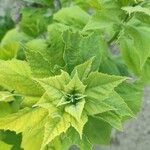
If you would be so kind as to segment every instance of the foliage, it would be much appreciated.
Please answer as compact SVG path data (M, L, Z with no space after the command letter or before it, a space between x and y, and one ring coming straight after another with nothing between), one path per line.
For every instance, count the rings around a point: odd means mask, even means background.
M127 119L134 118L140 110L144 84L150 83L150 46L149 42L150 38L150 11L150 2L147 0L115 0L88 0L84 1L80 0L69 1L63 0L57 2L57 6L54 1L46 0L24 0L26 6L19 11L22 16L16 27L10 30L5 34L0 44L0 147L5 150L9 149L18 150L24 149L25 150L68 150L71 145L76 145L82 150L90 150L94 144L109 144L112 128L123 131L122 125ZM117 53L113 50L117 48Z
M14 27L15 26L14 22L11 17L10 15L11 15L9 10L6 9L5 11L5 15L3 16L0 15L0 41L1 41L4 35L7 31L8 30Z

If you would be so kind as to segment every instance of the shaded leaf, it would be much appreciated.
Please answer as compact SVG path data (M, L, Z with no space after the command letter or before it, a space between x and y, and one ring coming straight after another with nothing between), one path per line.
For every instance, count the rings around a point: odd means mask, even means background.
M128 106L132 111L135 114L140 111L141 104L143 95L143 83L139 82L141 81L137 81L133 83L124 83L120 85L116 88L116 90L119 94L124 100Z
M99 118L108 123L113 127L121 131L123 131L122 122L122 118L118 115L113 112L109 111L110 112L106 112L99 114L97 118Z
M126 7L121 8L128 13L129 13L129 15L133 13L143 13L149 16L150 16L150 10L147 8L146 8L139 6L131 7L133 6L130 6Z
M87 136L88 141L92 144L90 145L97 144L109 144L110 140L111 130L112 129L110 125L102 120L100 119L98 119L94 117L89 117L89 120L85 127L84 134L86 138ZM92 130L94 126L94 130L91 131L91 128Z
M123 98L118 94L115 92L114 92L110 94L108 99L105 99L103 102L108 105L114 107L116 110L122 117L127 116L134 117L134 115L130 108L128 106L125 102Z
M86 24L88 22L89 16L89 15L79 7L77 6L73 6L71 7L63 8L54 15L54 20L56 20L58 22L62 23L66 25L71 26L78 29L82 29Z
M88 77L86 81L87 86L86 88L85 95L90 98L95 99L98 101L100 101L106 99L113 90L116 87L121 83L127 79L125 77L110 75L105 74L97 72L92 72Z
M98 100L93 99L89 98L86 99L85 109L89 115L93 115L98 114L112 110L116 110L116 108L112 106L108 105L110 104L107 105L107 103L98 101Z
M42 77L48 77L54 75L53 69L51 63L51 59L49 59L47 58L48 54L47 45L45 40L39 39L35 39L37 40L33 40L27 43L27 48L26 53L27 59L31 67L31 69L33 73L34 76L37 77L41 78Z

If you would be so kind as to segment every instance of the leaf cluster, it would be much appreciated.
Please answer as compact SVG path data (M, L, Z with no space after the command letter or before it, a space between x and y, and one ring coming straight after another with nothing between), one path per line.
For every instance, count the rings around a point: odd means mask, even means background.
M56 2L49 0L24 0L26 6L21 9L21 19L15 28L8 31L4 36L0 44L0 146L5 150L10 149L19 150L21 149L28 150L32 148L32 150L65 150L69 149L71 145L76 145L82 150L90 150L94 144L109 144L111 135L112 127L123 132L123 124L127 119L135 118L140 109L144 85L150 82L150 47L149 43L150 37L150 22L149 1L137 0L79 0L69 1L63 0Z

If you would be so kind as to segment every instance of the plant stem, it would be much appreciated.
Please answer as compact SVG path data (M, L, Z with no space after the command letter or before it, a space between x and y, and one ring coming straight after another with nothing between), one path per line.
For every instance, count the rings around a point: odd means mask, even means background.
M116 32L113 36L108 42L109 46L116 38L117 40L117 38L119 35L120 31Z
M119 34L121 30L119 32L118 30L108 42L109 45L118 38ZM127 22L132 18L127 14L124 19L123 22L123 23Z
M119 34L121 30L119 32L118 30L108 42L109 45L118 38ZM124 17L123 23L127 22L133 17L128 14L126 14L125 19ZM138 4L142 4L142 2L140 2L138 3L133 5L133 7L137 6Z

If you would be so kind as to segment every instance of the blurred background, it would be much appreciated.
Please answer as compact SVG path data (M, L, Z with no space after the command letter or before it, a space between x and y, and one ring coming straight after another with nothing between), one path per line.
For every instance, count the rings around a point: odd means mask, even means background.
M108 146L93 146L93 150L150 150L150 86L146 86L143 98L143 105L140 113L138 114L137 119L131 120L127 122L126 123L124 126L124 132L119 132L115 130L112 133L111 144ZM0 28L2 29L3 25L4 26L8 28L12 28L14 26L13 22L17 22L19 17L18 13L20 8L25 4L21 1L23 0L0 0ZM76 147L72 147L71 150L75 150L77 149ZM0 34L1 35L6 31L2 30ZM4 21L8 22L12 22L7 25ZM12 20L10 19L9 19L11 15Z

